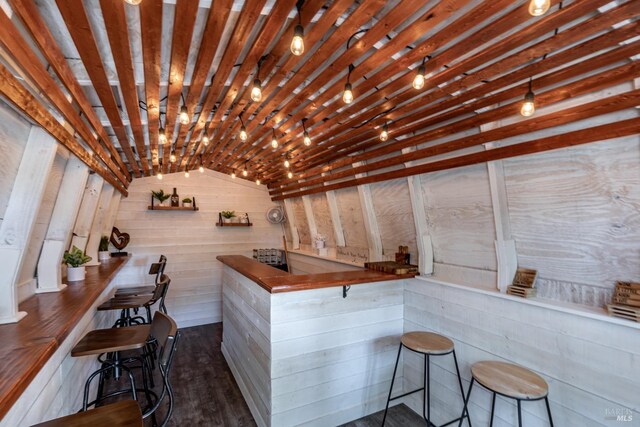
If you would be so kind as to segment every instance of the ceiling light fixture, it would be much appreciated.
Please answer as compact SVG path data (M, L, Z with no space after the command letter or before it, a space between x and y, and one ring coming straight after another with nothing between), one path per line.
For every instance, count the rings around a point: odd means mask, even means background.
M181 96L183 104L180 109L180 122L182 125L186 125L190 123L190 119L189 117L187 108L184 101L184 97L182 93L181 92Z
M303 142L305 146L310 146L312 141L306 128L305 123L307 120L305 117L303 120L302 118L303 132Z
M291 179L293 178L293 174L290 170L287 174L288 178Z
M272 134L271 147L275 149L278 148L278 141L275 134L275 131L272 127Z
M426 58L423 58L422 64L419 66L416 74L412 83L412 86L417 90L419 90L423 88L425 83L425 77L426 69L424 64Z
M245 178L246 177L248 176L247 165L245 161L243 172L242 170L242 174Z
M244 123L242 117L242 112L239 116L239 118L241 122L241 126L239 136L240 140L244 142L245 141L246 141L248 137Z
M164 127L161 126L158 131L158 141L160 145L162 145L166 144L167 140L166 133Z
M232 171L231 175L232 179L235 179L236 178L236 174L235 170L233 171Z
M529 12L532 16L540 16L544 14L549 10L550 6L550 0L531 0L528 8Z
M354 67L351 63L349 66L349 71L347 77L347 81L345 85L342 97L344 103L349 104L353 101L354 97L353 95L352 86L350 82L350 77L351 73L354 68Z
M258 62L257 67L256 76L254 80L253 85L250 96L254 102L259 102L262 97L262 93L261 82L259 76L261 65L265 57L262 57Z
M260 179L258 177L255 182L257 186L258 184L258 187L261 183Z
M532 116L535 112L535 95L532 90L532 79L530 79L529 84L529 91L525 94L523 102L520 110L520 114L525 117Z
M388 134L388 125L385 123L383 126L379 136L380 141L384 142L388 140L389 135Z
M162 168L162 159L160 159L159 162L158 170L157 174L157 178L158 180L162 180L163 179Z
M298 18L298 23L294 30L294 35L291 42L290 49L293 55L297 56L301 56L304 52L304 29L302 25L300 9L304 0L296 2L296 7Z
M199 158L199 164L200 164L199 168L199 172L202 173L204 172L204 167L202 163L202 155L200 155Z
M209 123L206 123L203 135L201 140L204 146L207 147L209 144L210 140L208 136L208 129Z
M140 4L142 0L125 0L126 3L133 5L138 5Z
M190 175L188 169L186 169L185 172L184 176L186 177L184 178L189 178Z
M289 168L290 166L290 160L289 162L290 157L290 153L288 151L285 155L284 166L285 168Z
M171 163L175 163L177 159L175 153L175 152L172 148L170 156L170 161Z

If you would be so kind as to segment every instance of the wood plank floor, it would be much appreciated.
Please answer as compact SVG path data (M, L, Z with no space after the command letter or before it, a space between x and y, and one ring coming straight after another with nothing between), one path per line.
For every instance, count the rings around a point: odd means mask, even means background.
M248 427L256 425L221 351L222 323L180 329L181 335L171 372L171 377L175 398L174 411L168 426L211 427ZM386 423L386 427L402 427L425 426L424 420L406 406L402 404L390 408ZM366 427L380 426L383 413L382 411L346 424L342 427ZM151 425L151 420L146 420L145 426ZM161 419L163 411L159 409L159 419Z

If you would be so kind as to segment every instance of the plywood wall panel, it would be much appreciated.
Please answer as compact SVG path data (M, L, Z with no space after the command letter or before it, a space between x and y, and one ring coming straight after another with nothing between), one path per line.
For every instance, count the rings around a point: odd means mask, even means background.
M326 237L326 247L336 247L335 239L335 235L332 222L326 195L323 193L309 196L311 203L316 226L318 233Z
M307 249L311 247L313 238L310 231L304 206L302 198L298 197L299 198L292 199L292 204L295 217L295 224L298 231L301 246L302 245L307 245Z
M368 246L366 230L364 224L364 219L360 199L357 188L353 187L338 190L335 192L339 214L343 229L346 246L338 249L337 258L355 262L364 262L368 257Z

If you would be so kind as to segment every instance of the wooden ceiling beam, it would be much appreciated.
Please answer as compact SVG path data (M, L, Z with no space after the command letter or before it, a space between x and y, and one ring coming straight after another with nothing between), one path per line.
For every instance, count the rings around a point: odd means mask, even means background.
M71 153L77 157L90 168L101 176L125 196L128 194L126 187L88 152L82 146L53 116L11 73L4 65L0 64L0 93L18 109L53 136L57 141L71 151Z
M138 5L140 17L142 53L144 67L145 99L146 107L148 138L152 161L152 168L156 167L166 173L168 168L168 161L163 163L162 167L158 166L160 158L158 137L160 109L160 79L161 67L162 17L163 6L161 1L153 0L144 1Z
M544 115L541 115L474 135L467 136L377 161L302 182L288 185L271 191L272 194L280 194L297 189L320 184L358 174L399 165L411 161L419 160L468 148L489 142L525 134L633 107L640 96L640 91L632 91L619 96L615 96ZM536 95L536 104L541 107L606 88L629 80L640 71L640 64L634 62L549 91ZM519 115L520 102L514 102L474 116L410 139L413 146L418 146L425 143L507 117ZM463 127L462 122L467 122Z
M274 201L281 200L361 185L432 172L445 170L514 157L532 154L595 142L633 135L640 134L640 118L634 118L612 123L587 128L543 138L456 157L410 167L403 169L367 176L329 185L317 187L289 194L272 197Z
M102 153L101 158L116 175L123 174L126 178L125 183L131 180L131 176L120 155L117 151L96 113L93 109L84 91L77 80L63 54L41 16L35 3L29 0L10 0L11 8L21 19L25 27L54 71L68 91L99 137L103 147L107 149L111 156L98 147L91 147L96 153ZM117 163L119 171L113 169L112 163ZM91 142L87 142L91 146Z
M305 38L305 45L309 45L310 51L316 45L353 2L348 0L336 0L322 15L318 21L308 29ZM206 162L211 165L215 165L219 159L223 158L233 149L241 144L240 138L232 139L240 129L240 120L228 123L225 119L222 128L213 130L220 140L215 148L205 150ZM264 84L263 93L266 99L281 88L277 85L292 72L299 61L305 60L305 56L301 59L291 54L280 67L275 68L276 62L272 60L272 56L268 57L263 66L266 71L265 75L273 74ZM244 109L244 116L249 118L262 104L250 102ZM239 109L242 103L238 101L230 116L237 117L242 110ZM303 22L311 21L313 17L306 14L306 7L303 8ZM225 150L220 149L227 143ZM251 135L249 141L254 140Z
M96 138L87 125L65 96L62 90L47 71L34 52L29 48L29 44L24 40L16 27L4 11L0 11L0 42L11 57L24 72L27 78L31 80L45 98L61 113L65 120L69 123L96 154L110 169L124 185L128 184L127 179L105 151L99 144Z
M112 89L106 74L89 20L82 0L56 0L57 5L87 71L91 79L98 96L116 134L123 150L135 175L140 177L140 170L128 139L127 131L124 127ZM145 157L140 154L140 160L144 172L148 172L148 165ZM143 141L135 141L138 151L146 152Z
M139 157L147 159L147 153L141 118L140 109L129 40L129 34L125 11L125 2L118 0L99 0L113 57L124 102L126 107L131 129L136 145ZM150 167L148 172L153 172Z

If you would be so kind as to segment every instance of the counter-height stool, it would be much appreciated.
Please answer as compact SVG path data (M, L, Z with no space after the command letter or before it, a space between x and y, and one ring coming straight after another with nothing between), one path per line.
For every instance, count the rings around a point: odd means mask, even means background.
M32 427L143 427L143 417L139 406L137 402L132 399L123 401L103 406L89 411L77 413L35 425Z
M454 362L463 403L465 400L465 396L453 342L447 337L435 333L418 331L406 333L402 335L387 401L383 418L382 425L384 427L386 419L390 401L395 400L420 391L423 391L423 417L429 427L435 427L435 424L431 421L430 402L430 358L433 356L441 356L453 354ZM392 398L392 392L398 365L401 353L403 347L408 349L416 353L422 354L424 358L424 382L422 387ZM461 423L466 417L470 427L472 426L465 406L461 416L446 423L441 425L441 427L451 424L457 421Z
M98 311L121 310L120 318L115 322L114 327L119 327L143 324L151 322L151 307L159 302L159 310L166 314L165 298L169 288L171 281L168 276L163 274L155 287L153 294L149 295L119 296L115 296L98 307ZM136 315L132 315L132 310L143 308L146 310L146 317Z
M133 296L144 295L153 293L164 272L166 266L167 258L163 255L161 255L158 262L152 263L149 270L148 274L157 276L155 278L154 285L148 285L132 287L121 287L116 289L115 297Z
M471 368L472 378L465 401L463 412L467 410L468 401L475 381L493 393L490 424L493 425L493 421L496 398L497 394L517 401L518 426L522 427L521 401L534 401L544 399L549 419L550 426L553 427L553 423L548 398L548 385L542 377L525 367L509 363L497 361L483 361L473 364Z

